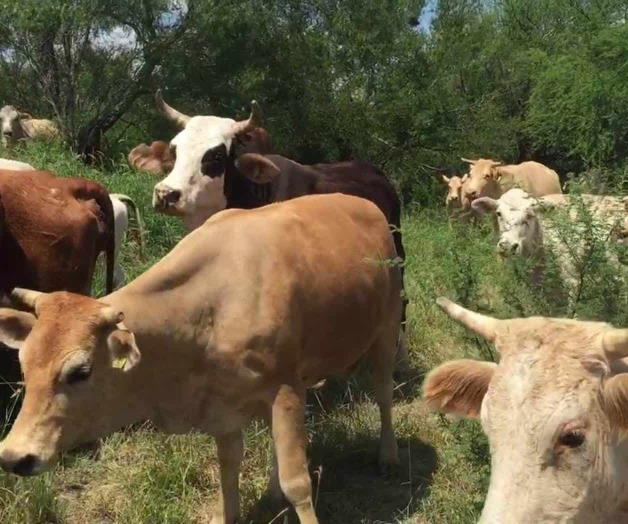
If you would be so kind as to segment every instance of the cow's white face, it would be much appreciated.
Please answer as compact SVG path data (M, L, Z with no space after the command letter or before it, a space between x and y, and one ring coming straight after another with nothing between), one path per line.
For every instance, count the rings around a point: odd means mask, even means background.
M480 419L489 440L491 451L491 478L489 490L480 522L487 524L571 522L627 522L625 485L628 471L626 430L628 419L628 376L624 359L628 353L628 329L616 329L604 323L535 317L506 320L497 320L465 309L442 298L438 303L452 318L493 343L501 356L499 364L469 360L451 361L430 372L424 384L425 397L429 405L444 412Z
M176 135L170 144L176 157L173 170L167 177L154 187L153 206L158 211L183 217L187 225L193 224L192 228L199 225L212 215L226 207L226 201L224 193L224 181L227 162L234 135L233 131L235 120L211 116L196 116L191 118L184 129Z
M537 202L525 192L517 187L505 193L502 197L496 200L489 197L482 197L476 200L472 204L473 209L479 213L495 213L498 221L500 235L497 247L498 253L504 256L509 256L513 255L529 257L536 253L542 240L539 220L536 212Z
M0 108L0 128L2 135L2 141L4 145L18 138L20 125L19 121L21 116L15 107L8 105Z

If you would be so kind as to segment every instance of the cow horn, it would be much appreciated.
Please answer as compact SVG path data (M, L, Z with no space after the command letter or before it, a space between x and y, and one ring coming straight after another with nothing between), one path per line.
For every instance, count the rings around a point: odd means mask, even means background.
M176 110L167 104L163 99L162 95L161 90L157 90L155 96L155 100L157 108L164 116L176 124L182 129L185 128L191 117L180 112Z
M461 156L461 160L464 162L471 164L475 164L477 161L478 160L473 160L462 157Z
M503 165L503 162L499 161L491 161L491 167L495 167Z
M246 120L234 123L233 130L234 135L244 134L256 128L261 126L262 121L261 116L261 110L259 105L254 99L251 103L251 112L249 118Z
M606 355L610 360L612 360L628 357L628 329L623 329L611 328L603 334L603 348Z
M37 306L37 302L45 293L37 291L27 289L19 288L14 288L10 295L11 299L19 304L23 305L31 309L36 312Z
M466 309L444 297L440 297L436 301L439 307L452 318L458 322L491 342L495 340L498 326L500 321L491 317L480 314Z

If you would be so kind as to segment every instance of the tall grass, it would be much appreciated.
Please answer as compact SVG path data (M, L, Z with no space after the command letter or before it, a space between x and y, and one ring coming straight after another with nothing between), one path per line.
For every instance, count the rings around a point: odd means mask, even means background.
M493 232L488 221L479 225L450 224L442 211L429 209L411 209L403 219L403 233L407 254L408 326L412 371L396 389L395 423L403 464L397 473L385 478L377 475L376 458L378 431L377 411L371 398L369 382L361 376L334 381L308 398L308 425L310 466L317 496L316 505L321 522L336 524L371 523L474 523L482 507L489 476L489 455L486 439L477 423L450 419L427 411L420 399L420 386L426 372L444 360L462 357L493 360L498 358L490 345L449 320L435 305L434 299L442 294L477 310L500 317L565 314L561 279L552 275L540 289L529 282L529 264L504 262L495 257ZM164 523L207 522L216 497L218 471L214 443L207 435L165 436L146 425L105 438L98 449L66 455L57 469L36 479L18 479L0 474L0 523ZM83 176L100 181L112 191L129 194L141 207L148 232L148 247L145 259L140 259L136 243L127 241L121 255L128 279L134 278L166 253L184 233L176 220L153 213L149 206L154 176L131 172L122 161L102 170L89 169L70 156L60 145L33 145L18 152L17 158L66 176ZM248 429L242 475L243 522L269 523L282 511L263 497L271 464L271 440L267 427L254 421ZM598 293L583 294L579 314L626 325L627 307L606 308ZM626 283L614 278L601 263L587 266L590 286L604 285L604 295L626 296Z

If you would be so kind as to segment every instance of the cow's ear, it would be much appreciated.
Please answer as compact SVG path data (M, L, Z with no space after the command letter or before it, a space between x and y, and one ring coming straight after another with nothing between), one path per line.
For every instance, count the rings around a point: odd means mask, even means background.
M0 343L4 344L10 348L15 349L20 349L24 341L30 333L36 321L35 315L29 313L7 308L0 308Z
M445 184L449 184L450 180L450 178L443 174L441 176L443 181L444 181Z
M130 370L138 364L141 358L141 354L135 340L134 334L126 329L115 329L109 335L107 341L108 346L111 353L112 366L122 370L126 372Z
M496 200L489 197L480 197L472 202L472 207L474 211L480 214L485 214L494 212L496 209L498 204Z
M469 418L478 418L481 410L481 405L497 366L495 363L483 362L471 360L456 360L444 364L430 372L424 383L423 390L424 398L428 406L432 409Z
M248 178L257 183L261 184L270 182L276 178L281 172L279 168L271 160L264 156L256 153L245 153L236 160L236 168Z
M621 373L610 378L604 382L603 386L602 403L604 411L606 414L612 427L619 430L628 431L628 373Z

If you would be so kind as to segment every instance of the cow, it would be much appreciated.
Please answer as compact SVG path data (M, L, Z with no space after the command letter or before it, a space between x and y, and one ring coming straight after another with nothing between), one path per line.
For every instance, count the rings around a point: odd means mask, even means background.
M437 303L453 319L495 345L500 357L499 363L464 360L449 361L431 371L424 382L424 399L433 410L479 420L489 440L491 455L491 479L480 522L484 524L547 523L551 522L614 523L628 522L628 493L625 488L628 477L628 369L621 359L628 357L628 329L618 329L606 323L539 317L500 320L468 310L441 297Z
M24 162L8 159L0 158L0 170L26 171L32 170L36 169L29 164Z
M104 251L106 256L106 291L113 291L113 278L115 243L115 228L112 202L106 189L98 183L84 179L59 177L44 171L6 171L0 171L0 290L7 291L16 286L24 286L43 291L65 290L80 293L89 293L97 256Z
M64 292L47 294L17 289L10 295L30 310L0 309L0 339L18 349L27 391L16 421L0 447L0 467L19 475L37 475L50 467L59 453L138 421L150 420L169 434L199 430L216 436L222 494L213 522L234 524L239 516L239 468L243 455L242 429L253 415L269 420L278 466L278 487L294 507L302 524L317 524L306 457L305 390L327 376L346 372L363 358L371 362L375 396L381 414L380 465L384 470L399 463L392 421L393 367L402 306L400 269L385 262L396 255L386 218L375 205L364 199L339 194L307 196L253 210L225 210L182 239L169 254L133 282L100 300Z
M139 236L139 243L140 257L143 257L143 253L145 246L144 233L144 229L139 209L135 203L129 196L120 194L110 194L109 197L111 201L114 219L114 235L115 241L114 258L113 281L113 287L116 288L123 284L125 276L119 258L122 243L124 239L129 226L128 208L131 208L134 214ZM28 163L0 158L0 170L36 171L34 167Z
M131 150L128 156L128 163L134 170L145 171L157 175L164 175L170 173L174 165L174 155L168 143L164 141L153 141L150 146L144 143L137 146Z
M473 201L472 207L477 214L490 213L496 216L499 228L498 253L504 257L518 256L530 259L537 263L533 276L537 285L542 276L543 264L548 250L558 257L561 275L569 290L570 310L574 307L573 299L577 294L581 285L580 270L580 260L586 260L584 254L592 242L605 242L613 236L613 232L621 231L626 218L626 210L621 198L610 196L584 195L577 196L558 194L535 198L518 187L505 192L498 200L488 197L482 197ZM564 216L551 212L558 209L565 209ZM570 221L568 225L561 225L560 218ZM608 256L611 262L614 257L611 251Z
M470 208L470 203L463 192L463 186L467 180L469 175L467 173L461 177L454 175L449 177L442 173L441 177L447 188L447 193L445 199L445 203L446 209L450 212L452 212L460 210L465 211Z
M481 159L473 160L462 158L463 161L470 164L469 178L465 185L464 192L467 199L471 201L483 196L487 196L496 199L509 189L518 187L530 194L537 197L545 195L562 193L559 177L555 171L535 161L528 161L514 165L504 165L500 162L488 159Z
M19 112L14 106L6 105L0 109L0 125L2 133L2 143L5 147L14 145L18 140L25 139L53 139L60 135L59 129L55 123L50 120L42 119L35 119L28 113Z
M138 235L139 256L143 259L145 248L145 233L140 211L135 202L127 195L114 193L109 195L113 207L115 236L114 267L113 285L115 289L119 287L125 282L125 275L120 260L120 251L126 234L129 228L129 207L134 214Z
M280 170L274 175L261 179L249 170L243 173L239 165L268 165L263 156L271 153L272 146L267 133L261 126L261 113L257 102L252 102L251 116L246 120L238 122L231 119L212 116L188 116L167 105L158 90L155 102L160 112L182 130L170 142L176 158L174 167L169 176L155 186L153 196L153 206L158 212L181 217L188 230L193 230L219 210L233 208L252 209L272 203L310 194L339 192L366 198L377 204L391 224L398 256L403 267L405 257L400 228L401 205L395 188L383 173L368 162L353 161L305 166L279 156L266 156L272 165L275 160L281 167L269 167L270 172ZM404 334L400 342L400 364L406 366L407 359Z

